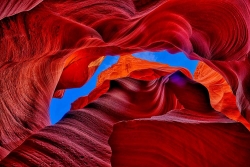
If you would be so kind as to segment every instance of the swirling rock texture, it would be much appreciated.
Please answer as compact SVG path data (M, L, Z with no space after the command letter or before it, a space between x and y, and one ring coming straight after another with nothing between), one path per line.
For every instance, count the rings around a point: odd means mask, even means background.
M182 0L141 0L88 0L84 1L62 0L46 0L42 1L24 0L3 0L0 5L0 78L0 110L0 156L2 166L111 166L126 166L169 165L210 166L250 166L248 159L250 153L248 124L250 120L249 63L249 0ZM196 59L204 62L211 68L220 73L223 77L207 77L218 74L208 72L207 67L199 66L195 77L198 82L194 81L178 71L174 73L155 65L151 64L132 67L128 72L124 72L117 75L110 75L110 80L127 76L131 77L114 81L101 81L92 98L84 104L85 108L69 111L60 122L53 126L49 126L48 106L52 97L62 97L65 89L83 86L96 69L105 55L126 54L145 50L158 51L163 49L173 53L182 51L191 59ZM219 82L221 90L212 85ZM203 83L208 89L197 82ZM229 83L230 87L226 86L225 82ZM162 134L166 134L162 137L156 137ZM230 118L225 117L222 112Z

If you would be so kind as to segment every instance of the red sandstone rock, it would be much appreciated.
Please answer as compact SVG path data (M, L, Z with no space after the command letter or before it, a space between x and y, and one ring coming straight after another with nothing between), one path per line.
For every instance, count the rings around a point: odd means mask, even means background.
M61 122L54 126L49 127L48 108L52 96L61 97L64 89L82 86L94 72L100 62L99 58L108 54L124 54L148 50L153 51L166 50L172 53L182 51L190 58L202 61L221 74L229 84L236 97L238 108L249 123L250 119L249 64L249 20L249 2L245 0L212 0L202 1L184 0L155 1L109 0L102 1L96 0L79 1L67 0L46 0L37 5L41 1L28 1L3 1L0 5L0 55L0 93L1 97L0 104L1 113L0 120L1 143L0 148L0 157L3 158L12 151L1 163L6 166L13 163L31 166L35 164L43 166L49 165L54 166L62 165L67 166L92 165L109 166L109 160L111 153L107 141L112 129L112 122L152 116L162 113L164 109L155 107L157 101L147 100L146 106L144 106L145 95L133 105L129 103L122 107L123 102L134 100L136 96L127 90L119 92L117 99L123 101L113 106L112 99L105 102L105 98L110 96L109 92L100 98L101 103L95 102L97 108L86 111L94 104L89 104L86 109L69 112ZM199 84L190 80L182 79L181 74L179 77L170 79L167 88L173 90L179 89L183 90L168 94L171 104L166 104L165 112L175 107L178 100L186 109L193 110L199 113L205 112L209 115L212 109L207 90ZM222 126L231 126L222 123L218 119L219 136L234 140L223 151L230 152L230 157L234 158L230 151L237 150L239 143L248 142L248 132L242 127L234 129L239 123L232 122L232 138L224 135L230 131ZM236 163L242 166L249 166L246 156L249 156L249 146L239 148L239 157L235 159ZM226 108L215 101L219 98L212 98L212 106ZM113 117L109 117L110 110L121 109L121 113L115 113ZM101 113L104 103L108 108L105 116ZM147 115L136 113L144 109L150 109ZM197 93L195 94L186 92L186 88ZM135 108L137 109L127 115L129 109ZM196 126L198 131L203 130L203 127ZM89 120L89 129L84 126ZM157 108L156 112L151 113L152 108ZM214 162L218 162L224 158L217 158ZM219 137L209 140L220 141ZM162 90L163 86L153 89ZM135 76L141 76L138 71ZM139 84L136 88L144 87ZM153 71L144 69L149 73ZM232 116L238 120L238 116ZM204 129L208 129L209 123ZM96 142L96 138L102 142ZM178 80L184 81L179 84ZM185 135L186 131L180 133ZM92 140L96 145L91 144ZM192 100L193 96L197 100ZM197 102L202 99L202 103ZM231 165L229 161L227 165Z

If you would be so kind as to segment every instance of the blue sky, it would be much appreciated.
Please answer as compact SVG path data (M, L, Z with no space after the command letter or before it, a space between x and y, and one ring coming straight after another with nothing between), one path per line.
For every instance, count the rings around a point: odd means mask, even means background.
M81 96L83 96L87 95L95 88L97 80L98 75L104 70L108 68L119 60L119 56L107 56L97 70L90 80L82 87L80 88L70 89L66 90L66 91L63 98L59 99L53 98L50 105L50 113L51 123L53 124L59 121L66 112L70 110L71 103ZM192 74L195 71L198 61L193 60L189 60L183 53L171 54L165 51L160 51L162 52L144 52L133 54L136 57L150 61L158 62L167 64L172 66L183 67L187 68Z

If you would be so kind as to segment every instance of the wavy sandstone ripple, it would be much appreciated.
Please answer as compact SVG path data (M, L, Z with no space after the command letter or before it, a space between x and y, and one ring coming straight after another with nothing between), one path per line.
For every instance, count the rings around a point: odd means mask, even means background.
M14 164L26 166L39 165L69 166L90 165L109 166L111 151L107 143L113 124L119 121L164 114L170 110L175 109L185 108L187 112L192 111L209 115L213 112L220 115L214 127L220 129L217 136L225 137L230 146L223 148L221 153L227 152L234 160L226 162L227 158L215 158L212 164L219 164L224 161L230 167L232 161L242 166L248 166L249 147L243 144L249 140L249 132L240 123L232 122L221 122L220 116L227 120L223 115L215 112L212 107L223 112L238 121L242 121L235 108L233 96L224 82L228 83L232 92L236 97L236 104L243 117L250 123L250 64L249 60L250 42L249 34L250 30L249 1L245 0L212 0L202 1L187 0L183 1L175 0L147 0L143 1L129 0L107 0L103 1L93 0L80 1L66 0L23 1L3 0L0 5L0 111L0 134L0 154L1 164L6 166ZM132 79L123 79L111 82L109 89L99 88L103 92L97 97L108 90L108 92L85 108L69 112L56 126L49 126L48 106L52 97L62 97L65 89L79 87L86 83L101 62L104 55L111 55L133 53L145 50L152 51L166 50L172 53L184 52L188 58L200 60L219 73L224 79L210 78L208 82L198 77L208 89L196 82L188 79L179 72L153 81L139 81ZM216 89L208 86L223 81L219 86L227 91L221 92L217 89L218 97L211 93L211 106L208 93ZM188 124L189 128L200 134L199 130L210 129L210 124L200 125L195 126ZM138 77L142 74L157 73L157 76L164 76L161 71L145 69L143 73L135 72L134 76ZM227 107L220 97L234 103ZM158 124L163 126L168 125L168 118ZM209 141L222 141L218 138L211 138L204 136ZM201 159L211 158L202 153ZM151 97L158 100L147 99L144 93ZM225 133L233 134L230 139ZM231 152L239 153L237 158ZM185 114L179 114L178 118L182 118ZM211 149L218 145L212 143ZM201 142L201 146L208 149L205 145ZM208 72L206 68L200 71ZM185 131L179 132L185 136ZM163 99L170 102L166 104ZM214 151L215 155L219 152Z

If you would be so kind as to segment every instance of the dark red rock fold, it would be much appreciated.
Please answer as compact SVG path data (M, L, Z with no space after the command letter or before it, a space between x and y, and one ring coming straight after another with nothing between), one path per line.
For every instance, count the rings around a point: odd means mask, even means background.
M161 167L168 166L191 166L195 167L204 166L242 166L246 167L250 165L250 162L247 160L250 154L250 148L249 144L250 134L248 130L241 124L233 121L221 116L218 112L214 112L203 114L188 110L173 110L164 115L146 119L142 119L120 122L114 125L114 129L110 138L109 143L112 149L112 154L111 163L113 167L119 166L144 167L157 166Z

